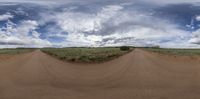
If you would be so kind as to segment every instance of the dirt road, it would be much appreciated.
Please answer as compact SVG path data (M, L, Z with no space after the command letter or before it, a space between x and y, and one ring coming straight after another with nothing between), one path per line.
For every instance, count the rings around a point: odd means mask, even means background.
M200 60L187 57L175 57L157 54L148 52L138 49L130 53L112 61L100 64L74 64L61 61L47 55L38 50L34 52L26 54L16 56L13 58L4 61L0 61L0 99L200 99Z

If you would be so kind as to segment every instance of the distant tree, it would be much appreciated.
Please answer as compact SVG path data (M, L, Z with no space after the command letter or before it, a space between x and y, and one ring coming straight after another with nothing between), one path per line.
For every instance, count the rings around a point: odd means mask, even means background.
M152 47L154 48L160 48L160 46L158 45L154 46Z
M130 47L126 46L121 46L120 49L122 51L126 51L130 50Z

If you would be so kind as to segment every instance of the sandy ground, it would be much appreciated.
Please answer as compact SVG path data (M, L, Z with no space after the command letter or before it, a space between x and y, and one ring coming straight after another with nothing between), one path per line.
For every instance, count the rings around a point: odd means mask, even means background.
M177 57L157 54L137 49L132 52L119 58L105 63L99 64L75 64L63 62L45 54L38 50L34 52L26 54L16 56L5 61L0 61L0 99L200 99L200 60L195 58L187 57Z

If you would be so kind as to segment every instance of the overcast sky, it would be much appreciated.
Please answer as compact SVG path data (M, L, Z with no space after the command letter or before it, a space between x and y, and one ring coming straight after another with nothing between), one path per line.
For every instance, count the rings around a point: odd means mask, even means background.
M9 47L52 47L91 46L95 47L104 46L120 46L124 45L137 46L158 46L172 48L200 48L200 0L0 0L0 48Z
M183 3L195 3L200 1L198 0L1 0L0 2L42 2L49 3L47 2L62 3L77 2L77 3L84 2L91 2L89 3L94 2L106 2L104 3L109 2L113 2L111 3L118 2L133 2L131 3L138 2L144 2L142 3L148 2L148 3L150 2L156 4L154 3L161 4L171 4L180 3L178 4Z

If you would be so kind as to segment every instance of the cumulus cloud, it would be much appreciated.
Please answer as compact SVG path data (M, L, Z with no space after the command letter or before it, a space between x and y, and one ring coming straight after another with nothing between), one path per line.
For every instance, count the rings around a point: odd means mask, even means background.
M28 16L28 12L27 14L22 8L17 8L14 12L19 15L23 15L21 16L25 15L23 16Z
M7 22L6 26L1 28L0 31L0 45L18 45L19 47L21 46L25 47L29 46L32 47L30 46L38 47L47 46L51 46L51 43L49 41L41 39L39 37L40 34L34 30L36 29L38 25L36 21L28 20L25 21L23 21L19 24L16 24L10 21Z
M193 32L192 31L192 36L190 40L188 41L191 43L200 45L200 29L197 30Z
M4 21L12 18L15 17L9 13L5 13L7 14L0 15L0 21Z
M123 7L118 5L107 5L109 6L102 7L102 9L100 12L96 13L90 13L74 12L68 11L59 13L55 13L52 15L46 15L42 16L46 18L42 19L43 20L47 21L52 21L54 20L58 27L60 27L63 31L68 33L65 37L67 42L72 42L75 44L70 44L75 46L84 45L95 45L95 42L99 40L100 40L102 34L96 34L104 27L102 27L104 23L108 22L110 18L115 17L118 12L119 11L123 9ZM50 16L47 18L44 16ZM116 24L118 23L113 23ZM98 35L100 36L95 36Z
M188 3L196 3L200 2L199 0L140 0L140 1L152 3L159 4L175 4Z
M33 1L27 0L1 0L1 2L51 2L64 3L79 2L141 2L141 1L145 2L149 2L160 3L165 4L180 3L195 3L200 1L198 0L183 0L185 1L181 0L122 0L124 1L120 0L102 0L104 1L100 0L84 0L86 1L80 0L55 0L57 1L53 0L31 0Z
M91 32L100 30L102 28L101 25L102 24L105 22L106 22L112 17L116 16L119 10L123 9L123 7L115 5L108 5L110 6L103 7L101 11L95 14L87 14L79 12L66 12L58 14L54 17L58 20L57 23L62 29L68 32L73 33ZM66 18L67 16L67 20Z
M200 21L200 16L196 16L196 20L199 21Z
M143 46L162 45L162 43L171 42L176 38L188 36L188 32L182 30L176 25L165 20L152 16L151 13L134 10L127 10L124 5L110 5L102 6L101 10L95 13L87 13L68 11L61 12L42 16L50 16L44 19L46 22L53 21L55 22L57 26L61 28L62 32L61 33L65 32L68 33L61 36L66 40L60 45L67 46L74 46L111 46L130 45ZM161 42L162 39L168 39L166 40ZM56 33L59 35L59 32Z
M141 5L137 5L137 3L142 2L151 2L150 4L157 1L157 4L172 4L182 2L178 0L159 1L161 0L126 0L121 3L121 0L116 0L118 3L111 2L107 3L103 0L73 1L64 1L70 3L57 6L53 6L39 5L33 7L26 10L20 7L13 12L19 16L17 17L10 14L12 17L3 20L7 21L6 25L0 28L0 45L4 45L32 46L50 46L54 45L63 47L78 46L119 46L123 45L144 46L152 46L159 45L162 47L194 47L200 44L199 36L199 32L195 30L191 32L186 30L182 29L179 24L170 20L154 15L155 11L154 9L141 7ZM37 9L39 14L29 17L35 7L39 8ZM200 21L200 19L197 15L193 21ZM34 2L41 3L46 1L44 0L40 1L35 0ZM62 0L58 0L57 3L65 2ZM56 2L53 0L49 0L47 1ZM194 0L189 2L192 3L196 1ZM16 23L14 17L18 20ZM22 17L26 17L23 19L18 19ZM25 12L29 10L31 8L30 12ZM32 18L37 15L37 18ZM25 0L23 0L23 2L28 2ZM158 7L157 5L152 8ZM15 21L10 21L12 19ZM194 24L190 25L193 26Z
M6 2L23 3L32 3L44 5L52 5L69 4L73 4L71 3L80 4L91 4L95 3L104 4L117 4L121 3L126 4L133 3L137 4L141 4L154 5L154 6L156 5L160 6L172 4L179 4L188 3L192 4L199 5L200 0L1 0L0 2Z
M192 44L196 44L196 46L200 45L200 29L193 30L196 28L194 27L195 23L194 25L195 21L194 20L198 21L197 22L197 26L198 24L198 23L200 20L200 16L198 15L197 14L194 18L196 19L192 19L191 24L190 26L189 24L190 28L194 31L191 31L191 36L189 41L188 42Z

